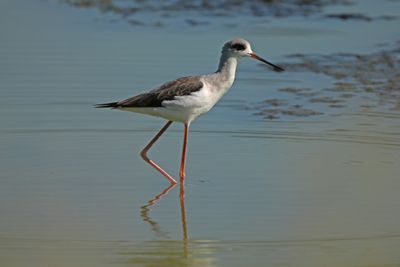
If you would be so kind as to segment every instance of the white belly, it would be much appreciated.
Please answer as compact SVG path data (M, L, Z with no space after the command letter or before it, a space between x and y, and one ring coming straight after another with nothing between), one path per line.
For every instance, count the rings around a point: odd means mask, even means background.
M120 110L122 110L139 113L160 117L164 118L168 120L180 122L185 123L190 123L199 116L209 111L221 98L228 90L230 86L221 90L210 90L207 83L203 83L206 85L202 89L189 95L181 96L176 96L174 100L167 100L162 102L163 107L152 107L130 108L124 108Z
M187 108L175 106L175 107L170 106L168 107L156 107L134 108L122 108L121 110L132 112L145 114L164 118L168 120L185 123L186 124L192 122L196 118L202 114L203 114L209 110L198 108Z

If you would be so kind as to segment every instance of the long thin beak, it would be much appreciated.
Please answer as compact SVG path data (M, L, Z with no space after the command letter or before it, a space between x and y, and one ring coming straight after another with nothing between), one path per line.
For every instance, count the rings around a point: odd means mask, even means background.
M271 62L268 61L262 58L255 53L249 53L249 55L253 58L269 65L274 68L273 69L274 71L281 72L285 70L283 68L271 63Z

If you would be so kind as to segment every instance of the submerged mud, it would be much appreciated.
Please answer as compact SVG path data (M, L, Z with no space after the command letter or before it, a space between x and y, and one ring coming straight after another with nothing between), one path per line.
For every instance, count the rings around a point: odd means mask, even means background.
M212 1L208 0L186 1L188 0L171 1L149 0L133 0L129 1L123 0L63 0L68 4L78 8L87 8L96 9L102 13L108 13L116 15L128 21L131 25L138 26L151 26L162 27L167 26L175 21L183 22L190 26L196 26L207 25L214 22L213 18L217 17L231 18L247 16L250 17L279 17L302 16L311 16L322 12L326 6L335 5L351 5L353 2L349 0L288 0L284 1L276 0L236 1L218 0ZM235 24L229 23L230 26L236 26ZM202 19L195 19L201 15ZM343 20L343 15L338 17ZM345 16L346 19L351 17Z
M278 89L278 92L282 92L295 97L293 101L289 102L286 98L280 99L268 99L256 105L257 112L254 113L268 119L276 119L283 115L303 117L322 114L331 108L337 109L347 107L349 101L356 97L361 101L356 101L358 106L352 107L358 109L366 108L371 109L383 107L391 111L400 111L400 47L368 54L337 53L328 55L314 55L298 54L286 56L291 62L281 64L288 71L321 74L326 76L335 81L323 88L316 88L290 87ZM314 106L314 104L319 104L319 109ZM295 103L300 101L300 105Z

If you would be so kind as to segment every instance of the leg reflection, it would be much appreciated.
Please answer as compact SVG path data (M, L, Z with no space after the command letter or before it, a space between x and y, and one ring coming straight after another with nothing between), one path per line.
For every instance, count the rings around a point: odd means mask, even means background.
M184 267L199 266L214 266L213 259L210 255L214 242L208 247L208 241L194 240L189 240L189 233L185 201L186 192L185 191L185 183L181 181L179 194L180 206L180 220L182 232L182 237L177 240L168 236L168 233L162 231L160 225L149 216L153 206L171 191L177 185L171 185L144 205L141 209L141 215L143 220L150 225L151 229L156 235L158 239L140 243L138 247L130 248L128 263L137 266L180 266ZM179 219L174 217L175 218L179 224Z
M185 186L183 182L181 182L180 185L180 197L181 215L181 221L183 229L183 240L187 240L189 239L187 222L186 217L185 198Z
M158 237L164 239L169 239L167 232L161 230L161 228L157 222L150 217L150 213L151 207L155 205L174 188L177 184L172 184L165 189L159 194L147 202L147 204L142 206L140 210L141 216L143 220L149 224L152 230L156 235ZM185 185L182 181L180 184L180 199L181 217L181 221L183 232L183 241L187 241L189 238L188 228L186 216L185 199Z
M170 186L165 189L159 194L147 202L147 204L141 207L141 216L143 220L149 224L152 230L156 235L158 237L164 239L168 239L168 233L164 231L161 230L161 228L157 222L151 219L150 214L149 216L150 211L150 207L154 206L160 199L168 194L170 190L171 190L177 185L175 184L171 184Z
M183 231L183 254L184 258L188 258L189 250L189 238L187 222L186 217L185 198L185 186L184 182L181 182L180 185L180 196L181 216L181 220Z

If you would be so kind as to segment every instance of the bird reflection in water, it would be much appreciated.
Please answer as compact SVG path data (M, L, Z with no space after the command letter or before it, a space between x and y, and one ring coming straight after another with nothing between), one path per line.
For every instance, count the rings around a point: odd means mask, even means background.
M152 230L158 237L162 237L167 238L168 236L167 232L162 231L158 223L152 219L149 214L152 206L154 206L176 186L176 184L172 184L165 189L159 194L147 202L147 204L141 207L141 216L143 220L149 224ZM180 199L181 217L181 221L183 229L183 240L188 240L188 230L186 217L185 198L185 187L184 183L180 183Z
M122 254L128 257L126 261L129 265L140 266L149 266L168 267L172 266L193 267L210 267L215 266L214 259L212 256L215 249L215 242L208 240L189 240L189 236L188 225L186 216L185 197L185 187L184 183L180 183L180 202L182 233L182 240L176 240L170 238L168 233L164 231L158 222L151 218L150 214L155 205L163 198L167 196L172 189L178 185L172 184L141 207L140 213L144 222L148 223L152 231L156 234L157 240L147 241L129 247L127 252Z
M155 220L151 219L150 214L151 208L155 205L174 188L177 184L172 184L165 189L159 194L147 202L147 204L141 207L141 216L143 220L149 224L152 230L156 235L158 237L164 239L169 239L168 233L162 230L159 224ZM180 184L180 198L181 220L182 228L183 232L183 236L184 256L187 257L188 251L188 241L189 237L188 230L186 215L185 200L185 185L182 181Z
M164 196L166 196L169 192L171 190L177 185L175 184L171 184L170 186L165 189L159 194L147 202L147 204L141 207L141 215L142 219L150 225L151 229L155 234L158 238L165 239L169 239L168 233L162 230L158 223L150 217L150 210L152 206L156 205L159 200Z

